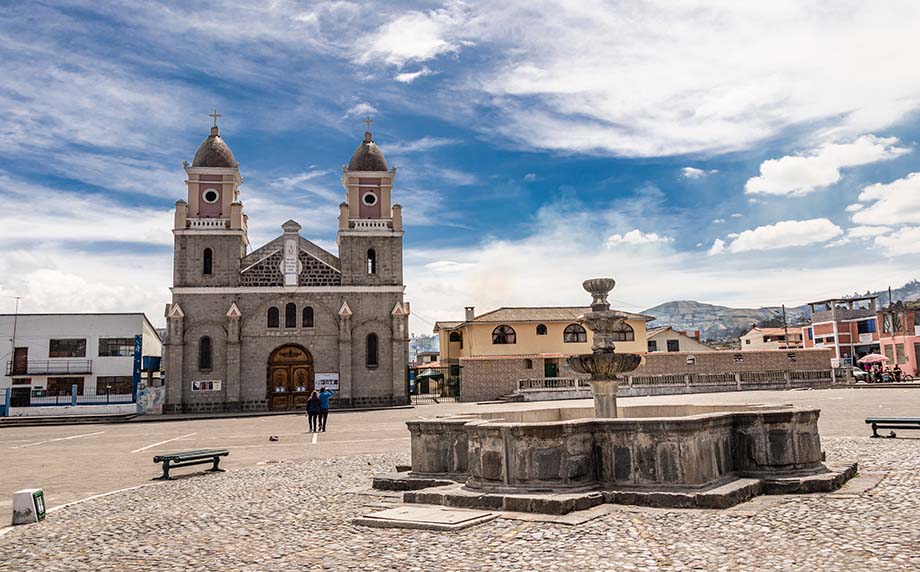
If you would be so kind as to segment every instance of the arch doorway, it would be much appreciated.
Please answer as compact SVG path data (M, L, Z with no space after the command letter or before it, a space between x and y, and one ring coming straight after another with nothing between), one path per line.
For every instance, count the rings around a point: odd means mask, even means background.
M269 406L271 410L288 410L305 408L307 399L314 386L314 368L312 355L303 347L291 344L280 347L273 351L269 358L268 367L268 386Z

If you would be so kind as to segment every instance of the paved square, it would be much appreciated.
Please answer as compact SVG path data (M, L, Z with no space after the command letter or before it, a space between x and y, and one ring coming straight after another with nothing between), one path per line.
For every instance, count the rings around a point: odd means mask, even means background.
M764 497L728 511L670 510L611 507L579 526L502 517L458 532L368 528L351 523L354 518L380 510L383 497L354 492L368 489L371 476L408 462L408 434L402 422L407 418L483 408L502 409L509 406L464 404L338 415L330 417L330 433L306 434L302 416L286 416L165 423L0 429L0 445L5 454L2 500L12 499L12 491L29 486L44 487L51 509L67 502L127 487L143 486L53 510L43 523L15 528L0 537L0 570L780 570L920 570L920 438L871 439L863 420L866 415L915 415L920 409L920 392L908 388L717 394L655 398L657 402L790 402L822 408L822 440L829 462L858 460L861 474L875 475L875 482L859 481L833 495ZM150 483L159 472L150 458L160 451L229 446L228 473L196 475L174 481ZM638 398L630 403L651 403L653 398Z

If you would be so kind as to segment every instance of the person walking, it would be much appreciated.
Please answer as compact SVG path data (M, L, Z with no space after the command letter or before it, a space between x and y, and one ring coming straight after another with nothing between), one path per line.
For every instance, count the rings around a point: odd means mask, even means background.
M317 432L319 424L318 423L318 419L321 411L320 404L321 403L317 391L314 390L308 399L306 407L307 409L306 413L308 417L309 428L311 433Z
M319 425L319 432L326 432L326 425L329 409L329 400L333 395L333 391L326 388L327 387L322 387L318 396L320 402Z

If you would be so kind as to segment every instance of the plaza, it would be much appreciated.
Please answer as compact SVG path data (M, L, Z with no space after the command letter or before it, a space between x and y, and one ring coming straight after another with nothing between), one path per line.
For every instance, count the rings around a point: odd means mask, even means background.
M786 403L822 409L819 426L828 461L858 461L860 475L834 494L760 497L724 511L664 509L603 505L576 524L544 515L502 514L495 520L458 532L366 528L352 524L353 519L399 500L370 488L371 477L409 462L409 437L405 420L509 408L508 404L457 403L331 415L328 433L309 434L302 415L288 415L56 427L6 428L0 431L0 446L8 453L0 486L0 518L9 521L11 492L27 487L43 487L50 513L43 523L0 530L0 570L647 570L920 570L917 488L920 484L920 454L916 438L906 431L895 439L870 439L865 416L913 416L920 405L920 394L913 388L869 388L683 395L621 399L624 405L679 403L705 404ZM159 472L151 457L161 452L228 447L223 474L202 474L186 468L175 482L151 481ZM552 402L513 405L522 408L551 407Z

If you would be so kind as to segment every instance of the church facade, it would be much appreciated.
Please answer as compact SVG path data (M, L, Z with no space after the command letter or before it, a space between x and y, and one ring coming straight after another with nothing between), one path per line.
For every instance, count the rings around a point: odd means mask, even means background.
M392 202L394 175L369 130L341 175L346 198L339 208L336 256L299 235L302 227L292 219L283 224L278 238L251 250L241 195L242 176L232 152L221 136L216 124L199 148L191 165L186 163L187 199L176 202L174 231L174 272L171 303L166 308L167 334L164 350L166 389L165 412L251 411L303 409L311 390L326 386L335 390L332 407L363 407L407 404L408 303L404 301L401 206Z

